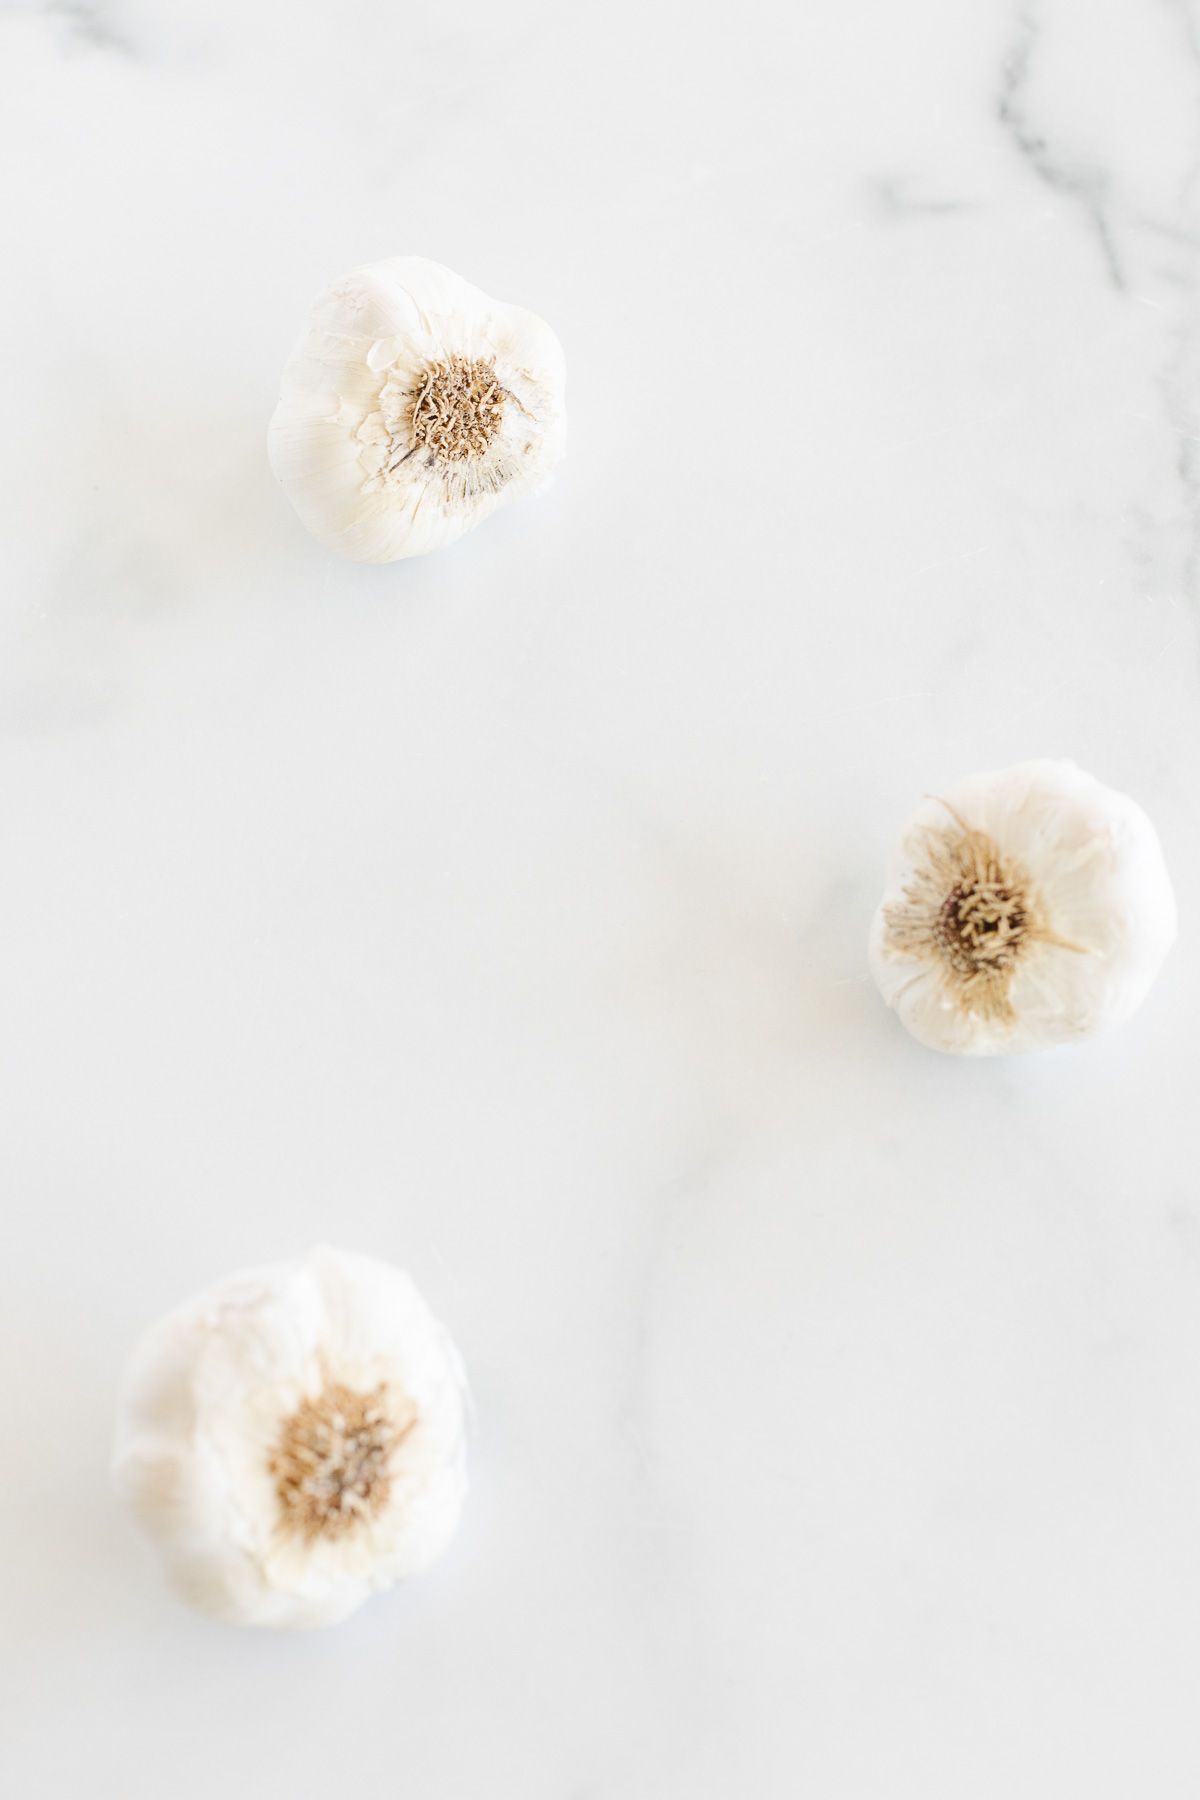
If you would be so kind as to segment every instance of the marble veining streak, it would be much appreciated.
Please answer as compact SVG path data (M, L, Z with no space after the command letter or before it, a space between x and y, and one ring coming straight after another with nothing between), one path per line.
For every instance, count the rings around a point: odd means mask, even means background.
M998 111L999 120L1019 153L1040 180L1054 192L1078 204L1095 233L1108 276L1115 288L1124 292L1128 284L1115 246L1110 218L1111 198L1108 189L1109 178L1103 167L1072 166L1068 160L1060 158L1041 131L1031 123L1026 110L1026 97L1032 60L1036 51L1039 30L1035 14L1022 12L1017 42L1005 62Z
M1200 1670L1200 1215L1195 1176L1200 571L1200 12L1191 0L872 0L787 7L421 8L369 0L12 0L0 4L0 150L8 244L0 617L0 1072L10 1280L0 1321L9 1468L1 1761L5 1792L143 1800L400 1791L427 1800L952 1800L1193 1798L1200 1784L1194 1698ZM325 1238L408 1264L466 1353L479 1416L465 1529L440 1568L328 1636L276 1639L212 1629L175 1608L106 1490L107 1437L120 1362L143 1323L205 1280ZM1033 1062L962 1067L908 1043L869 985L864 944L889 841L916 798L966 770L1066 754L1137 797L1160 826L1185 923L1166 977L1119 1037ZM573 440L561 480L440 557L383 570L341 566L305 540L266 468L263 439L279 372L312 296L354 262L406 250L547 315L567 346Z

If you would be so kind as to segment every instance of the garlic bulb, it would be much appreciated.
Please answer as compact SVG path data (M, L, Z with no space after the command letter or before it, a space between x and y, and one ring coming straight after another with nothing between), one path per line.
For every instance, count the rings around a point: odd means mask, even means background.
M904 832L870 936L870 963L880 991L914 1037L938 1051L980 1055L1022 1052L1082 1038L1133 1013L1149 989L1176 934L1176 904L1156 831L1138 805L1066 761L1037 761L970 777L919 807Z
M193 1606L233 1622L288 1627L332 1624L346 1617L372 1593L431 1563L455 1531L465 1490L463 1377L457 1353L406 1273L367 1257L317 1247L304 1260L233 1275L154 1325L134 1354L120 1401L113 1480L157 1546L173 1586Z
M396 257L353 270L317 301L308 327L287 365L268 440L271 464L305 526L325 545L363 562L386 562L435 550L452 542L511 497L539 487L565 450L565 367L562 349L550 328L532 313L494 300L444 267L419 257Z

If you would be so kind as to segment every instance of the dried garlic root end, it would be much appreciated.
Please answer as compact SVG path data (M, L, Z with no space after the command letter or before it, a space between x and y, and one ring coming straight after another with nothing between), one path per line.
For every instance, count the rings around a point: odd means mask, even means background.
M417 1421L417 1409L411 1399L381 1383L369 1393L358 1392L330 1378L315 1395L307 1395L281 1426L279 1440L268 1462L280 1505L279 1530L298 1534L310 1543L319 1537L340 1538L386 1510L391 1493L393 1453Z

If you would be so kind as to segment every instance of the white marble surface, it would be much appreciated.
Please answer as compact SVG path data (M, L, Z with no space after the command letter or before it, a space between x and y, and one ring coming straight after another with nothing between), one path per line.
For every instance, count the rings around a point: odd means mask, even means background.
M1200 444L1200 11L1186 0L816 0L811 4L413 7L407 0L10 0L0 8L0 160L5 222L0 812L0 1057L5 1195L3 1787L44 1800L306 1800L361 1793L439 1800L1097 1800L1200 1792L1200 1193L1197 1188ZM144 1322L211 1277L327 1238L408 1263L463 1343L477 1396L472 1495L460 1539L438 1570L323 1636L240 1635L182 1612L106 1488L112 1399L123 1357ZM917 795L973 767L1066 753L1139 798L1159 825L1182 901L1182 941L1144 1011L1114 1039L1022 1064L951 1064L908 1042L867 981L863 945L888 843ZM354 262L406 250L433 256L551 319L568 349L573 446L555 488L430 561L373 570L339 564L306 540L265 467L263 438L280 367L314 293Z

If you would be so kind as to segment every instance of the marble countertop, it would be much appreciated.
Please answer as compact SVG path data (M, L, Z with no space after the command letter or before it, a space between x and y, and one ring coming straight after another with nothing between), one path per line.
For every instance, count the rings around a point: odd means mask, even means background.
M8 1279L0 1320L6 1479L0 1762L6 1790L49 1800L314 1800L352 1792L442 1800L1105 1800L1193 1800L1200 1787L1200 1101L1198 489L1200 482L1200 11L1187 0L815 0L815 4L418 7L372 0L10 0L0 7L0 151L6 226L0 665L0 1059ZM477 1403L472 1494L457 1543L438 1568L326 1634L236 1633L173 1602L106 1482L114 1389L145 1323L225 1270L293 1254L324 1239L407 1264L464 1347ZM1008 1064L945 1061L909 1042L868 981L864 941L890 843L917 797L972 769L1065 754L1140 800L1161 830L1184 926L1159 986L1124 1031L1081 1048ZM555 486L436 557L379 569L340 564L303 535L263 455L280 369L315 294L356 262L411 250L545 315L566 344L573 443Z

